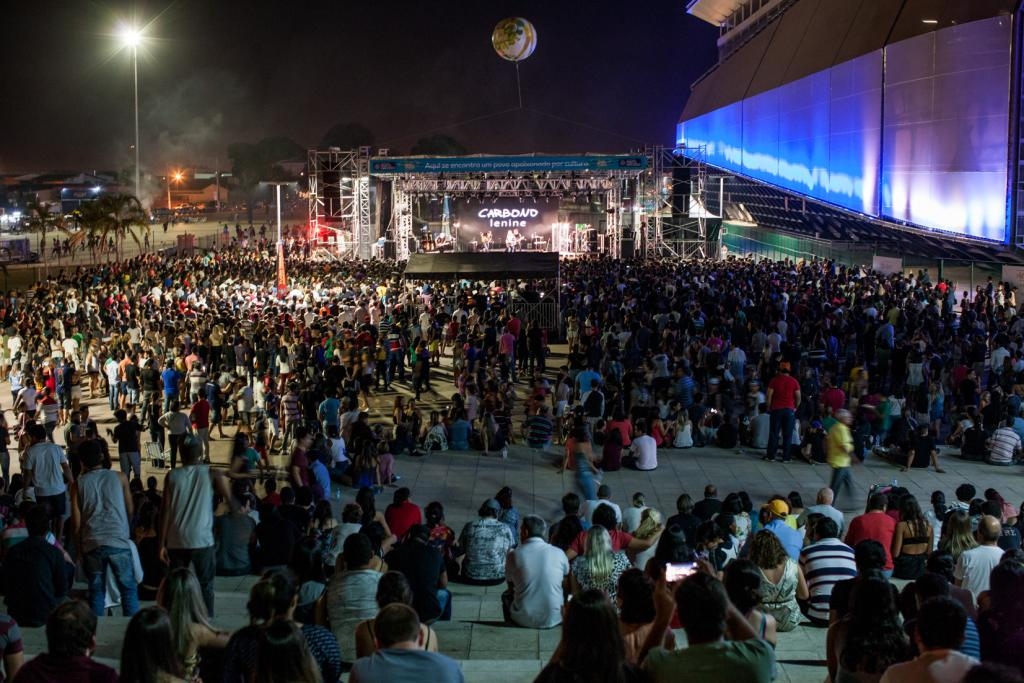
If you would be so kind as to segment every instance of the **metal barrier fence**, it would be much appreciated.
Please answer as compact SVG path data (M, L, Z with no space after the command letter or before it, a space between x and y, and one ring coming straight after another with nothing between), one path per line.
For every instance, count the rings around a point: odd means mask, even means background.
M507 310L525 322L536 321L541 328L547 330L550 340L561 339L563 335L562 322L558 303L549 301L534 303L518 300L511 300L507 306Z

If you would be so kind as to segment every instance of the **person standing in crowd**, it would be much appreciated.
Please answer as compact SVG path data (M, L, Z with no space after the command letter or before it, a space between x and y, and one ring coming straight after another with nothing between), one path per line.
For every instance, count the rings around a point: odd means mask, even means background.
M213 530L213 498L215 490L225 501L232 501L230 486L222 472L201 463L202 445L195 437L184 440L182 452L182 467L168 471L165 479L159 540L160 558L174 568L192 566L199 581L208 614L214 616L214 580L216 572L215 540Z
M196 388L195 397L188 415L192 429L201 442L203 449L203 462L210 462L210 442L211 438L210 427L211 406L203 390L203 386Z
M128 418L126 411L119 409L113 413L118 424L111 430L107 431L113 441L117 445L121 472L127 477L133 476L140 479L142 475L141 466L141 455L140 434L144 431L135 414Z
M95 442L86 442L79 448L85 471L71 486L71 532L76 541L75 546L82 555L82 562L89 586L89 601L97 616L104 616L108 568L113 577L120 594L123 616L131 616L139 610L138 585L142 577L135 576L129 524L133 511L133 503L126 476L122 473L103 468L102 454Z
M47 441L45 429L39 423L30 423L26 430L30 444L25 455L23 469L26 487L34 487L36 501L46 506L50 516L51 530L56 537L61 535L63 520L67 510L67 487L74 480L64 449L53 443Z
M164 414L159 417L158 423L163 429L167 430L170 456L170 466L172 470L176 467L177 459L183 440L191 433L192 424L188 416L183 412L177 399L167 401L169 408Z
M782 462L790 462L792 439L795 423L795 413L801 402L801 390L799 382L790 375L791 367L789 361L781 361L778 366L778 373L768 384L766 395L770 418L770 431L766 454L762 459L769 462L774 461L779 442L779 431L781 430Z

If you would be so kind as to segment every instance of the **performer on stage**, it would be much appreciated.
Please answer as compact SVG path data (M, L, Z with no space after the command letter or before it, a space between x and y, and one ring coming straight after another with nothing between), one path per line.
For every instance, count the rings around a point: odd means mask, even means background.
M481 251L486 252L490 251L493 240L493 236L491 231L488 231L481 234Z
M506 240L506 251L511 253L517 251L521 238L517 229L507 231Z

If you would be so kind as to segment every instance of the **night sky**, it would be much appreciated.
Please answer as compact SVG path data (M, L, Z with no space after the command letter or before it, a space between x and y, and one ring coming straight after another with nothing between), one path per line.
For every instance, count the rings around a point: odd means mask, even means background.
M149 36L139 56L143 169L156 173L170 165L228 166L226 145L284 134L305 146L316 146L331 124L358 121L375 133L375 146L406 152L418 138L437 133L453 135L472 152L624 152L648 142L670 145L691 82L715 62L717 29L686 14L684 0L597 1L561 0L403 2L339 0L274 2L218 0L125 3L82 0L2 2L0 92L0 173L55 169L121 169L133 160L131 52L117 49L116 29L121 19L137 16ZM538 48L520 67L525 109L517 111L514 66L498 57L489 43L493 26L506 15L527 17L537 28Z

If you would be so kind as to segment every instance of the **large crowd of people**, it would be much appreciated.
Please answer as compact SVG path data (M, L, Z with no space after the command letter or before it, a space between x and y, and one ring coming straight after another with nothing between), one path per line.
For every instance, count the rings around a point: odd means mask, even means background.
M557 330L518 316L514 301L535 302L556 283L411 283L393 261L334 263L297 257L289 266L289 290L276 291L271 253L229 249L190 256L163 254L73 270L0 300L0 373L10 384L12 420L0 415L2 585L9 614L0 616L6 674L18 681L56 680L88 672L92 680L116 680L116 673L91 660L97 619L115 608L132 618L125 635L121 680L334 681L348 668L351 681L462 680L459 666L439 653L434 624L460 612L449 583L507 587L499 599L507 622L520 628L562 628L562 640L538 681L771 681L776 669L774 646L800 625L828 629L825 656L831 681L1020 681L1024 558L1017 510L996 491L961 483L950 506L940 490L925 504L896 482L896 473L941 466L950 454L1006 467L1017 463L1024 434L1024 317L1018 315L1015 287L990 281L971 292L954 292L950 280L931 281L928 272L888 276L826 262L628 262L599 257L563 262ZM506 457L515 443L573 477L558 519L518 512L509 486L487 499L459 534L445 522L445 500L426 503L401 483L402 462L408 457ZM642 490L619 504L602 474L624 468L650 472L679 448L723 448L747 460L818 465L831 470L831 482L805 507L800 491L754 499L739 487L721 499L714 484L696 501L681 490L674 512L650 507ZM215 628L214 577L259 574L248 603L250 625L230 634ZM893 485L872 488L863 515L842 514L862 505L855 464L867 458L892 460ZM19 628L46 626L48 651L24 664ZM88 410L100 400L108 404L116 424L102 430ZM231 440L228 466L211 466L211 442ZM143 463L169 469L163 479L143 476ZM550 356L551 344L566 340L566 359ZM18 472L12 474L9 443L17 445Z

